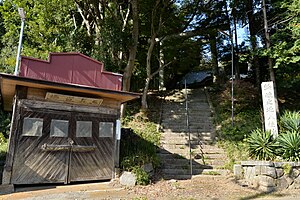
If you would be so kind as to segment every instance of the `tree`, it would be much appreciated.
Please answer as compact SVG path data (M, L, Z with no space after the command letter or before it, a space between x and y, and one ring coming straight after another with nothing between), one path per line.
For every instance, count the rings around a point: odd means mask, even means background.
M23 49L22 54L28 56L32 56L45 59L48 55L49 52L57 52L74 50L71 39L75 31L75 26L72 19L72 13L75 7L71 4L69 0L63 1L55 0L49 1L43 0L39 1L27 0L16 0L14 1L4 1L3 5L0 8L0 12L4 20L3 25L5 29L5 34L1 37L2 43L6 45L1 50L1 56L0 63L2 67L6 66L12 70L11 67L15 65L16 50L18 45L19 35L19 30L21 22L19 15L17 13L17 7L23 7L26 13L26 20L23 41Z

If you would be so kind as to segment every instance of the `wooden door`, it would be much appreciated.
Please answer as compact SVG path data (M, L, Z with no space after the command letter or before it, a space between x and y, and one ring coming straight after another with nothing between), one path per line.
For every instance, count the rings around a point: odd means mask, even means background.
M21 108L19 116L20 118L17 131L17 135L16 150L13 163L12 184L58 183L68 183L77 181L100 180L109 179L113 178L114 168L115 132L115 124L116 116L112 115L96 114L39 109Z
M68 137L69 121L71 114L66 112L59 112L43 110L38 111L22 107L19 116L20 118L17 131L16 151L15 153L12 171L12 184L23 184L46 183L68 183L68 172L70 149L70 142Z
M115 133L115 116L107 115L99 115L79 113L74 113L71 121L72 127L72 132L71 136L72 142L72 147L70 156L69 171L69 182L79 181L112 179L114 171L114 165Z

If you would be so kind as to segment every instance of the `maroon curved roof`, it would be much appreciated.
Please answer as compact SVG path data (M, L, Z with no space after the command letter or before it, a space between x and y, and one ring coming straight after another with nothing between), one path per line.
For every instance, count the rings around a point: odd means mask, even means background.
M20 71L19 76L24 77L55 82L73 84L77 85L90 86L98 88L121 91L122 87L122 75L110 72L104 71L104 65L100 62L91 58L80 53L73 52L71 53L50 53L48 61L38 59L29 57L22 56L21 59Z

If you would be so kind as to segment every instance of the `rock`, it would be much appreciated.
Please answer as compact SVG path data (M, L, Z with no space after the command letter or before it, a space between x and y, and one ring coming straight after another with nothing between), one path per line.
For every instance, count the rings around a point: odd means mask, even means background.
M133 173L125 171L126 172L123 172L120 178L120 184L123 185L130 187L135 186L136 184L136 177Z
M247 180L251 180L256 176L255 172L256 174L255 169L255 167L246 167L242 168L244 169L244 178Z
M269 187L263 186L259 186L259 188L258 189L263 192L268 193L275 191L275 187Z
M233 171L236 178L241 179L239 178L243 178L243 169L241 165L237 164L236 163L233 167Z
M299 176L295 179L294 180L294 181L290 188L293 189L300 189L300 176Z
M284 174L284 173L283 169L279 168L276 168L277 179L278 178L279 178L283 176Z
M277 179L277 184L276 184L279 189L286 189L294 182L293 179L292 180L289 176L285 175L286 176L283 176Z
M276 186L275 182L277 181L271 177L263 175L259 175L258 178L259 184L260 186L269 187L274 187Z
M299 176L300 172L298 169L293 168L291 174L292 179L293 178L297 178Z
M274 167L265 166L261 166L261 175L264 175L269 176L273 178L277 178L277 176L276 171Z
M155 175L154 174L154 169L152 163L148 163L144 165L142 166L144 167L142 167L144 171L150 175L151 176Z
M244 166L274 166L274 163L271 161L241 161L241 165Z

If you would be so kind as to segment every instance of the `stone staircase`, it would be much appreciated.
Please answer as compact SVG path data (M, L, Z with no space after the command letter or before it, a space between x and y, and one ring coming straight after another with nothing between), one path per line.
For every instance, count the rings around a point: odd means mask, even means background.
M215 144L216 139L211 110L208 103L207 98L203 89L187 89L188 100L189 124L189 130L186 125L187 121L185 95L185 90L175 90L165 97L165 101L162 107L162 121L161 125L163 129L161 143L161 147L158 153L161 161L161 168L164 179L191 179L190 155L192 159L192 175L224 175L228 173L228 170L222 169L226 161L226 155L223 149L218 148ZM190 133L190 137L191 153L189 146L189 131Z

